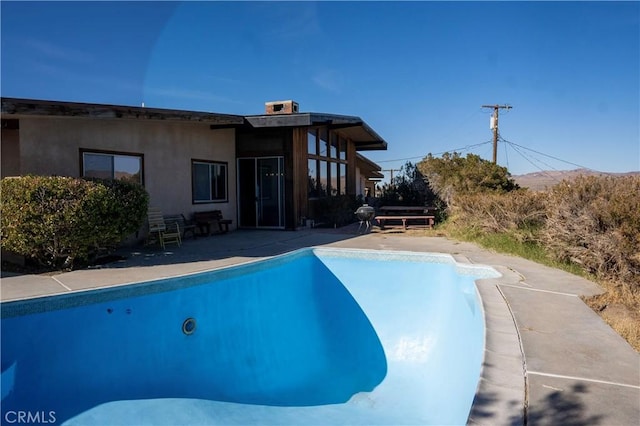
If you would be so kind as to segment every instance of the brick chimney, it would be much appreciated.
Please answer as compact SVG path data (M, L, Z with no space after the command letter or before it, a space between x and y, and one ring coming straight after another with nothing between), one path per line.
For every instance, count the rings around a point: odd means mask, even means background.
M294 114L299 112L298 103L294 101L290 100L284 101L274 101L265 103L265 112L267 115L280 114Z

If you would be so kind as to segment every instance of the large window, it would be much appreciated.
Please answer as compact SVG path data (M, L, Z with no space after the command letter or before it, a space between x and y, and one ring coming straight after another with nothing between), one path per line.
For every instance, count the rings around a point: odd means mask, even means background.
M81 150L81 160L82 176L87 177L123 180L143 184L143 156L140 154L134 154L114 152Z
M224 202L228 202L227 179L227 163L192 160L192 198L194 203L201 203Z
M337 133L329 131L325 128L313 128L308 130L308 180L309 184L308 193L309 198L313 198L342 195L347 194L347 140L339 136Z

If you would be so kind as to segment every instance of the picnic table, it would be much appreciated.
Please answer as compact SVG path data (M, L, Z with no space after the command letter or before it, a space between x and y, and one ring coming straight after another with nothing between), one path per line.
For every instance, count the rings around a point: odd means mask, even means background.
M382 214L378 215L375 217L381 229L385 229L385 226L391 226L387 223L400 221L403 229L406 230L409 225L409 221L414 222L424 222L425 227L433 228L435 220L435 215L429 213L435 212L436 207L418 206L383 206L378 209Z
M378 209L382 212L398 215L409 214L428 214L437 210L436 207L422 206L383 206Z

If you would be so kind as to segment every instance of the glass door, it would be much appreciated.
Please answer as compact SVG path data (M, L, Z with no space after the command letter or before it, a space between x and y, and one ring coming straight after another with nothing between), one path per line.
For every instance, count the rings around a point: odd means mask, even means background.
M261 157L259 158L242 158L238 160L238 175L239 227L276 228L284 228L284 157Z

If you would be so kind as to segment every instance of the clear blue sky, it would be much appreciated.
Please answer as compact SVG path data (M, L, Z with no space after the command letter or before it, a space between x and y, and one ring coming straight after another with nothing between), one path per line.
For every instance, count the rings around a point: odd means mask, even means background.
M640 2L139 2L1 2L1 96L117 104L242 114L262 114L265 101L293 99L300 103L300 110L360 116L389 143L389 151L364 153L386 169L398 169L407 159L416 162L429 152L436 154L491 141L490 110L480 108L484 104L511 104L514 109L500 112L500 134L506 141L499 144L498 161L514 175L548 169L565 170L582 166L605 172L640 171ZM464 150L491 160L491 143Z

